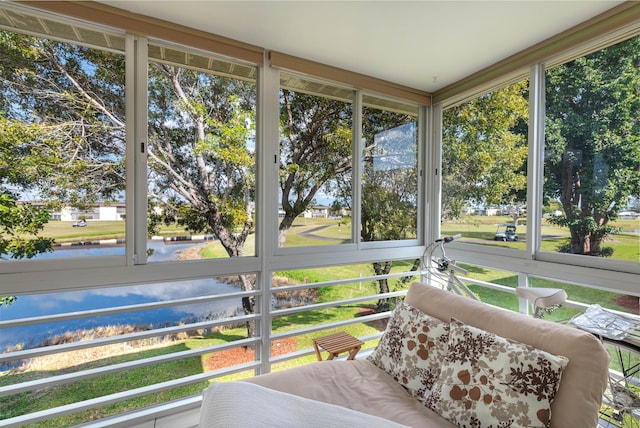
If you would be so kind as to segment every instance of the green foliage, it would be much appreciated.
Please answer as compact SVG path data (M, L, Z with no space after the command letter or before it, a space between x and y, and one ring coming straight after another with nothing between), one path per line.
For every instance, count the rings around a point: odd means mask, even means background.
M37 208L27 204L17 204L15 200L15 195L3 191L0 195L0 232L2 233L0 239L0 257L5 254L10 254L11 258L17 259L24 258L30 258L39 253L49 251L53 243L53 238L38 237L31 239L24 238L24 235L29 234L35 235L42 230L44 226L49 220L49 212L45 209Z
M370 108L364 108L363 115L367 119L363 121L363 136L366 142L362 181L361 224L360 234L363 241L390 241L417 238L417 208L418 190L416 117ZM389 273L394 265L392 261L372 262L372 268L376 275L384 275ZM379 293L385 293L390 291L389 279L381 279L377 281ZM381 298L376 305L377 310L383 311L388 309L390 304L389 299ZM413 270L419 266L415 264Z
M570 232L582 237L590 237L601 241L608 235L616 233L619 229L608 224L600 226L597 224L593 217L578 217L570 218L566 216L559 216L557 217L550 217L548 220L549 223L568 228ZM603 247L599 245L590 252L590 255L606 257L613 255L614 249L610 247ZM558 252L569 253L573 253L573 246L570 238L569 241L558 246Z
M608 225L626 205L630 197L640 196L640 73L640 36L626 41L554 68L547 72L546 94L547 108L545 194L547 198L558 199L565 215L554 222L569 227L571 234L570 243L561 250L573 253L593 255L610 254L610 250L600 248L604 238L616 231Z
M8 256L15 259L30 258L42 252L51 251L54 238L39 236L49 219L50 210L62 202L79 206L97 200L99 195L108 197L122 188L123 165L116 157L118 143L118 126L124 124L105 114L104 106L115 107L124 105L123 92L116 92L111 79L121 76L120 83L124 84L123 57L118 68L117 56L84 48L4 31L0 32L0 140L0 258ZM29 193L49 202L43 206L17 202ZM0 305L14 302L14 297L1 297ZM84 91L80 91L79 83L84 85Z
M5 297L0 297L0 309L3 305L8 306L16 302L17 298L16 296L3 296Z
M0 159L0 182L2 186L0 190L0 259L7 255L15 259L30 258L39 253L50 251L54 239L37 236L49 219L49 212L46 207L38 207L24 203L17 203L18 195L7 188L26 189L32 188L32 183L40 174L41 169L56 162L51 150L45 151L34 150L23 141L36 140L42 141L43 147L51 148L52 141L44 136L44 130L39 126L31 128L16 120L0 117L0 151L2 155ZM4 304L10 303L10 298L4 298ZM26 238L25 235L36 236L32 238Z
M494 91L465 103L451 108L443 112L443 122L442 209L445 216L451 218L458 218L469 202L488 205L513 203L517 201L526 185L527 134L524 126L528 113L528 102L527 98L528 82L524 81Z
M361 236L364 241L398 240L415 238L417 234L417 197L418 187L417 164L417 123L415 117L366 107L363 111L363 137L366 142L363 167L361 213Z
M416 170L405 170L403 171L395 171L381 175L377 181L364 183L362 193L367 196L362 198L361 211L361 234L363 241L399 240L415 238L417 233L417 209L414 200L403 198L408 194L415 197L415 193L410 190L417 190L417 177Z
M87 48L9 32L0 32L0 48L2 55L0 62L0 105L3 109L0 139L4 140L1 148L4 155L15 153L12 165L22 177L12 183L37 191L40 198L66 203L80 208L96 201L110 199L124 188L124 56ZM12 146L6 140L13 141Z
M10 32L0 32L0 108L5 109L0 120L0 142L3 155L0 165L0 173L21 190L31 190L41 199L82 208L90 204L120 196L125 187L125 63L123 55ZM255 109L255 84L163 64L151 63L149 70L149 139L148 152L150 205L149 232L153 232L162 223L175 222L178 205L185 204L203 220L189 223L192 229L207 229L215 233L231 255L237 254L253 225L247 206L255 193L254 150L249 148L254 139Z

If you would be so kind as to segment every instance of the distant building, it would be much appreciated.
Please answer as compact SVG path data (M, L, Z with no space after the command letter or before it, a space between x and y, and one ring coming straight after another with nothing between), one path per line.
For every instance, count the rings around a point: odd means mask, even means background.
M58 211L52 212L50 216L51 220L66 221L77 221L81 219L90 220L115 221L121 221L125 220L126 214L126 202L101 202L93 205L86 209L81 209L71 206L64 206ZM19 202L22 203L28 203L34 206L43 206L47 203L39 201Z
M640 213L638 213L631 211L623 211L618 214L619 216L619 218L626 220L633 220L639 217L640 217Z
M307 209L302 215L306 218L328 218L331 209L329 206L320 205L314 206Z
M122 202L118 203L100 203L88 209L83 210L67 206L62 208L60 220L65 221L76 221L80 219L90 220L113 221L121 221L125 219L126 215L126 204Z

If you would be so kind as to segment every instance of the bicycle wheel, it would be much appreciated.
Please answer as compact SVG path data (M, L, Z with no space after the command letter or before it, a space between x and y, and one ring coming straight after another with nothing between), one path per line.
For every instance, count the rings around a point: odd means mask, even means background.
M603 402L601 410L601 427L640 428L640 379L637 375L640 371L640 347L624 342L612 340L604 338L603 342L607 347L612 357L611 361L608 387L603 397Z
M640 416L637 412L625 411L621 411L607 405L603 403L600 411L598 428L640 428Z

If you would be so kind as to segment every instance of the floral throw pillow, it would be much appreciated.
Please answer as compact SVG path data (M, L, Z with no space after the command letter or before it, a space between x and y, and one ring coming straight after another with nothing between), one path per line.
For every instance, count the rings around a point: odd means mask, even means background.
M440 376L430 392L426 392L426 405L442 416L460 427L486 428L491 427L549 427L551 419L551 404L557 391L562 373L568 362L568 358L553 355L544 351L493 334L452 319L450 325L450 332L447 357L443 363Z
M402 301L400 301L387 325L387 327L376 348L367 359L389 374L419 400L424 403L425 393L438 378L442 361L446 353L448 338L448 323L432 317Z

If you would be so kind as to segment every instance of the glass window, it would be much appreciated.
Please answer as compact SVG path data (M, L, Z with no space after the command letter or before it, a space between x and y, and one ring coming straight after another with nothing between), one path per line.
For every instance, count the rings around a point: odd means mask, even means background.
M634 262L640 262L640 210L637 202L640 194L640 73L640 37L636 37L550 69L546 73L546 112L542 251L571 254L583 257L606 257Z
M352 111L353 91L282 73L280 97L280 175L279 228L279 247L327 245L353 242L351 217L352 199L351 189L352 171Z
M418 200L418 107L397 103L371 96L364 96L363 101L361 150L362 154L361 187L362 195L360 237L363 242L376 241L397 241L417 238Z
M63 31L68 25L50 22L43 18L34 22L29 35L8 31L0 31L0 260L31 258L65 258L110 255L124 255L125 225L125 98L124 91L125 61L122 52L113 50L113 46L124 47L123 36L104 34L101 39L93 32L79 28L69 32ZM34 35L42 26L48 27L48 33L75 34L82 44L68 43ZM87 40L101 40L103 44L108 39L111 50L89 47ZM18 26L28 18L17 12L5 11Z
M525 80L494 91L443 111L442 186L442 235L462 234L462 241L485 245L495 245L515 249L524 249L526 237L526 213L528 82Z
M148 151L148 229L151 236L149 262L165 260L164 255L177 245L184 247L177 255L177 259L213 258L255 255L254 224L255 202L255 118L256 101L255 67L234 64L201 54L190 52L166 45L149 44L148 111L149 146Z

